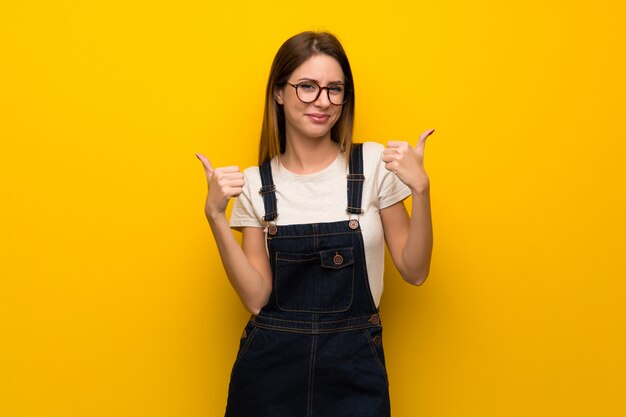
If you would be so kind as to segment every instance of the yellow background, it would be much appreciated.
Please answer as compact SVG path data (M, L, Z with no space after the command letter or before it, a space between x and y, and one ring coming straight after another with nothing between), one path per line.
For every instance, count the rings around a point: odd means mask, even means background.
M255 165L265 84L272 58L283 40L302 30L326 29L338 34L351 59L357 90L356 141L416 140L425 129L436 127L426 146L426 166L431 178L435 244L431 275L421 288L404 284L388 259L382 313L394 416L626 416L626 237L625 8L623 0L506 2L498 1L277 2L219 3L193 1L4 1L0 7L0 171L1 175L0 330L0 416L80 416L223 416L229 373L247 314L227 282L203 210L206 186L202 166L193 153L204 152L217 165Z

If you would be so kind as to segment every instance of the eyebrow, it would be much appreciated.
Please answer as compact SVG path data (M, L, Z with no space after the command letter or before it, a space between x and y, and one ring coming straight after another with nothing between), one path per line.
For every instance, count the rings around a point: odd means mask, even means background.
M319 81L315 79L311 78L301 78L297 80L300 81L312 81L318 84L319 84ZM342 80L338 80L334 81L330 81L329 84L333 84L342 83L343 85L344 81Z

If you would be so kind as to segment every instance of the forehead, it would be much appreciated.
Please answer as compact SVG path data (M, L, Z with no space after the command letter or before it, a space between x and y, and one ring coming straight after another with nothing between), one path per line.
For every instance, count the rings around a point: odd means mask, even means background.
M327 82L339 81L344 82L344 74L338 61L334 58L327 55L319 54L312 56L295 69L290 78L298 80L301 79L305 79L314 80L322 83Z

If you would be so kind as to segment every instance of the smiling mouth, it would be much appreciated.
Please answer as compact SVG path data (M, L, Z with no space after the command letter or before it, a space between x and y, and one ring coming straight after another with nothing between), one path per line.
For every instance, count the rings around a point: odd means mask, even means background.
M315 114L306 114L306 116L307 116L314 121L319 122L323 122L327 121L330 117L329 115Z

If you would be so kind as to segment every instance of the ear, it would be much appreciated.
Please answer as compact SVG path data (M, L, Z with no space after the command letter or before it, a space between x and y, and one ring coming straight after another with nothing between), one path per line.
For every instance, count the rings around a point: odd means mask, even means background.
M277 103L281 105L283 105L283 89L278 87L274 89L274 97Z

